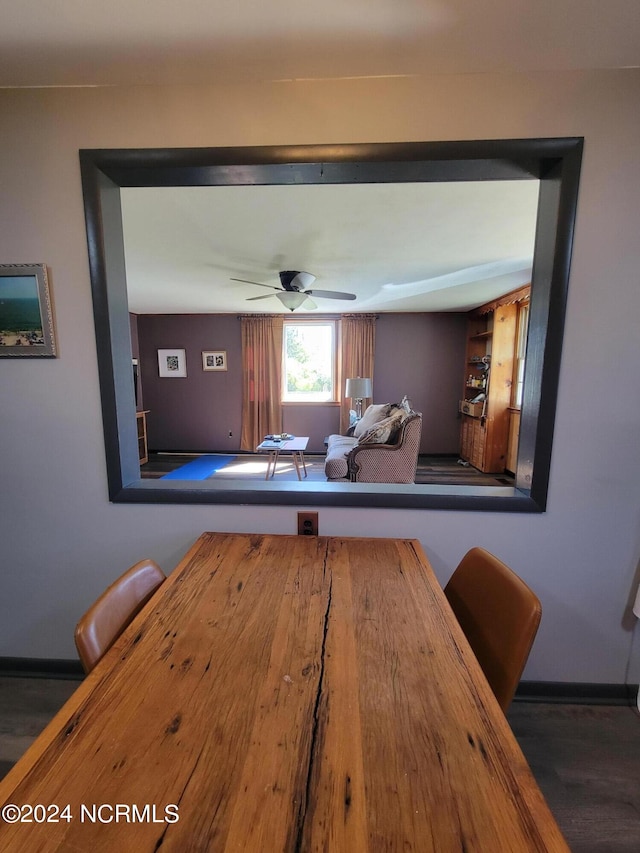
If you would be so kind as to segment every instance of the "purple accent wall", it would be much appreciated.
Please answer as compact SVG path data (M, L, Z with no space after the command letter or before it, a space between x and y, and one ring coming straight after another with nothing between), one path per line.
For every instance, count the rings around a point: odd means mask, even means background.
M141 383L144 388L144 407L150 411L147 417L150 451L238 451L240 441L242 392L240 324L235 315L211 314L188 315L141 315L136 318ZM458 397L464 370L465 334L465 314L382 314L377 321L374 396L375 402L398 402L406 393L416 410L423 412L422 453L457 453L459 449ZM335 405L284 405L282 429L293 434L310 436L308 450L324 452L324 437L339 430L339 407ZM159 378L157 349L182 348L186 350L187 378ZM202 371L202 350L226 350L228 370L223 372Z
M209 314L186 315L138 315L139 356L147 420L149 450L155 451L235 451L239 448L241 412L241 351L240 324L235 315ZM160 378L158 368L158 349L186 349L187 378ZM228 371L204 371L202 367L202 351L226 350Z
M307 405L285 404L283 408L283 429L287 432L294 435L309 435L308 452L326 453L324 442L326 436L340 432L340 407L336 404L319 404Z
M464 369L466 334L466 315L459 313L391 313L379 315L376 325L376 351L373 388L375 402L399 402L406 393L415 410L423 413L421 453L454 454L459 452L460 423L458 413L459 397Z

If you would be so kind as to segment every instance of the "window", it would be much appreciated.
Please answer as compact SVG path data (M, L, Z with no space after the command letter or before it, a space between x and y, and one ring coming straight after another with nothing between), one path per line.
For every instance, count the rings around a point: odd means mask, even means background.
M515 359L515 375L513 405L520 409L522 405L526 349L529 318L529 302L519 305L517 324L517 335Z
M334 321L309 321L305 322L285 321L283 340L283 381L282 402L332 402L336 400L336 329Z

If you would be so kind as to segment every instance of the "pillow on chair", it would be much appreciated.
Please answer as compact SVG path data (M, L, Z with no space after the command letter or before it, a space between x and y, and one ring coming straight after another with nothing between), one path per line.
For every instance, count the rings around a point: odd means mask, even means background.
M387 403L383 404L373 404L368 407L360 421L356 424L353 435L358 438L369 430L389 414L390 404Z
M359 437L358 444L373 443L379 443L383 444L390 443L391 439L394 437L403 421L406 417L406 413L401 409L394 408L393 412L387 417L381 420Z

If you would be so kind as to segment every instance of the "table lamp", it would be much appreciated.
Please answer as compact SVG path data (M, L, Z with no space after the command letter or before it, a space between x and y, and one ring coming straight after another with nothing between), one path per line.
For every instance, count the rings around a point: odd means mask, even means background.
M355 409L358 420L362 418L362 403L363 399L372 397L372 379L358 377L356 378L347 378L346 382L345 395L350 398L355 402Z

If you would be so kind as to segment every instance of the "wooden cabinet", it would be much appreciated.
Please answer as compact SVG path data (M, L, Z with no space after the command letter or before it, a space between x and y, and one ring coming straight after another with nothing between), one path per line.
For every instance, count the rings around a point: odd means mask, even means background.
M483 471L484 459L484 452L486 440L486 428L485 419L481 417L474 417L463 415L462 419L461 442L461 457L475 467Z
M509 430L508 449L506 465L506 470L514 474L516 473L521 415L520 409L514 408L509 408Z
M473 399L482 393L486 396L481 406L475 406L474 415L461 412L461 458L486 473L502 473L507 466L511 396L513 379L514 351L516 335L517 302L501 305L485 306L470 313L468 320L466 355L463 391L463 400Z
M141 465L148 462L147 426L146 421L146 415L149 410L136 412L136 418L138 445L138 449L139 461Z

